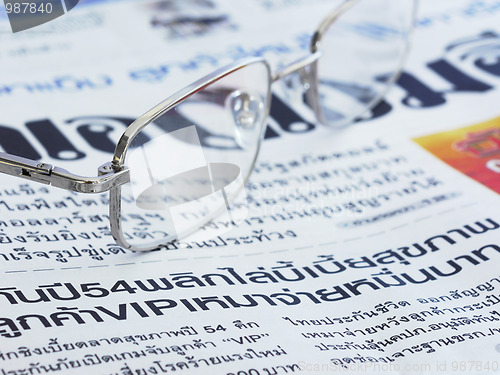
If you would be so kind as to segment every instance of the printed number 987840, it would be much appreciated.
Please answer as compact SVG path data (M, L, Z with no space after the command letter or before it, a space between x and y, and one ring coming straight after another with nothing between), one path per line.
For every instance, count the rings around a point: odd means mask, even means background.
M5 4L7 13L22 14L35 14L52 13L52 5L50 2L46 3L40 2L41 3L35 2L17 2L13 3L9 3Z

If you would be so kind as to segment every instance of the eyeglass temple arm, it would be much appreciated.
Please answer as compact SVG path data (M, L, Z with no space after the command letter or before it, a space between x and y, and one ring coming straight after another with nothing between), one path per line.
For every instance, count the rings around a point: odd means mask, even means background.
M85 177L73 174L64 169L29 159L2 152L0 152L0 173L2 173L27 179L33 181L58 187L67 190L83 193L99 193L107 191L113 187L121 185L129 182L130 178L128 169L115 172L109 163L104 164L98 168L98 177Z

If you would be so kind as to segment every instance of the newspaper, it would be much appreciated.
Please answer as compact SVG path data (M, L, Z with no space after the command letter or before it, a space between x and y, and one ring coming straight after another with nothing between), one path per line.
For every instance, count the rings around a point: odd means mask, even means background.
M186 248L137 253L119 248L109 233L108 196L77 194L2 175L0 190L0 374L158 374L172 372L215 374L357 373L422 374L455 373L500 374L500 272L497 264L500 251L500 138L499 2L493 1L422 0L412 50L403 74L382 105L353 126L336 130L319 125L297 96L275 83L268 132L247 189L250 214L239 226L208 241L191 241ZM234 59L255 55L267 57L275 68L307 52L307 39L325 12L340 3L333 1L193 1L150 2L83 2L68 14L28 32L11 34L6 17L1 18L0 147L5 151L57 165L81 175L95 175L97 167L111 159L115 142L129 123L157 103L195 79ZM137 228L137 237L155 215L127 217ZM225 222L213 221L211 227L224 226Z

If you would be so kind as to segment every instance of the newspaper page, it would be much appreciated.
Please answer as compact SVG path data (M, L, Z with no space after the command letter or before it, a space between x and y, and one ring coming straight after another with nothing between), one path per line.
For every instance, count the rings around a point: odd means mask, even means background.
M385 100L361 121L339 130L319 125L297 95L275 82L268 128L255 169L247 185L249 216L236 228L225 230L227 222L214 220L209 225L222 233L209 240L187 242L184 247L147 252L131 252L116 245L109 229L108 195L79 194L3 175L0 186L0 374L158 374L169 373L262 375L299 373L406 374L500 374L500 240L500 59L500 3L496 0L421 0L410 57L399 80ZM98 166L111 160L117 139L135 118L192 81L233 60L249 56L265 56L274 69L307 53L308 40L324 14L340 2L323 0L181 1L170 0L151 2L111 1L82 2L66 15L29 31L13 34L3 13L0 23L0 148L7 152L59 166L82 175L95 175ZM159 219L153 214L126 216L133 229L127 236L140 238L153 235L144 229Z

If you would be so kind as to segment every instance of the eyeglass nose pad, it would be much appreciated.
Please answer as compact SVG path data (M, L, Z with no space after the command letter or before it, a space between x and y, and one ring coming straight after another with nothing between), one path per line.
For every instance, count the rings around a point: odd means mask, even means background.
M235 125L235 138L238 145L245 149L253 146L259 138L261 125L265 111L265 107L263 99L258 95L238 90L234 91L226 98L225 105L229 110L230 114Z
M310 87L308 71L303 68L302 69L287 75L283 77L279 80L284 94L286 99L292 102L298 102L307 103L308 99L308 95Z

